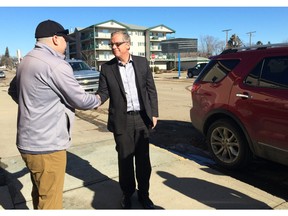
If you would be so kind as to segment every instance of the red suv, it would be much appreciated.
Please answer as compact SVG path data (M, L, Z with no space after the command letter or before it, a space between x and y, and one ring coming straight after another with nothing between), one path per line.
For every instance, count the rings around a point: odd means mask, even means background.
M209 63L195 81L191 90L193 106L190 111L191 120L194 127L201 131L206 137L209 150L216 163L225 168L232 169L237 169L246 166L251 160L255 156L283 164L288 166L288 44L270 44L272 45L239 48L226 50L219 55L211 57L211 61Z

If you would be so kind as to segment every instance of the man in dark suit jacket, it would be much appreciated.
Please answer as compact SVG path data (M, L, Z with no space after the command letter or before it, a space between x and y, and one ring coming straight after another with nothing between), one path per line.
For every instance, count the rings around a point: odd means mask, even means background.
M131 208L131 197L136 190L136 186L134 172L134 158L135 158L138 199L145 209L150 209L155 207L149 196L149 184L151 172L151 168L149 152L149 129L153 128L157 125L158 109L158 99L155 85L148 61L143 57L130 55L130 37L126 32L118 31L111 34L111 41L110 45L115 58L106 63L101 66L101 72L97 94L101 97L102 104L110 97L109 105L108 130L113 133L116 144L116 148L118 155L119 181L123 196L121 203L122 208Z

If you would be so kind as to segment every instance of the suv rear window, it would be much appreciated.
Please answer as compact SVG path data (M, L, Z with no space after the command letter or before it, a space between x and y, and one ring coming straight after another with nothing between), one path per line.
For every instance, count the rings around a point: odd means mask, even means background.
M277 57L267 58L262 61L259 63L257 65L251 72L247 77L245 80L245 84L251 85L252 86L256 86L274 88L288 88L288 56L280 56L282 57Z
M234 59L232 60L211 60L210 62L201 74L198 80L201 80L205 82L211 82L215 83L218 82L224 78L230 72L235 68L240 61L239 59Z

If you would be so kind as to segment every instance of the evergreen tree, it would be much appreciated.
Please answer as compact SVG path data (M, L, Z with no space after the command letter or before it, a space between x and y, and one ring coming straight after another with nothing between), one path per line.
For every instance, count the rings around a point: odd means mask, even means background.
M228 42L227 41L227 46L228 50L230 47L230 49L232 48L241 47L243 44L239 37L235 34L233 34L230 38Z
M260 41L259 41L255 44L258 45L262 45L264 44Z
M10 58L9 50L7 46L5 52L5 57L8 58Z
M2 55L1 60L1 64L2 66L6 66L6 68L12 69L13 67L13 61L11 57L10 56L8 47L6 47L5 54L6 55Z

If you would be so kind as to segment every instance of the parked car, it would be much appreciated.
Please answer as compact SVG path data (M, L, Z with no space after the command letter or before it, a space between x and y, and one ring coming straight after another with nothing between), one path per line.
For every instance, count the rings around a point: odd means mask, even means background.
M5 71L0 71L0 78L6 78L6 76L4 72Z
M288 44L270 44L272 45L250 47L226 50L218 56L214 56L195 81L191 89L193 107L191 108L190 113L192 124L206 136L208 147L212 156L216 162L224 168L233 169L238 169L247 166L254 156L266 159L286 165L288 165Z
M199 63L197 64L193 67L188 69L187 72L187 77L189 78L193 78L194 76L198 76L199 74L208 63L207 62L205 63Z
M86 92L93 93L93 94L96 93L97 89L98 89L100 72L96 70L94 70L87 64L82 60L70 59L67 60L67 61L71 66L73 69L74 75L77 80L82 87L83 87Z

